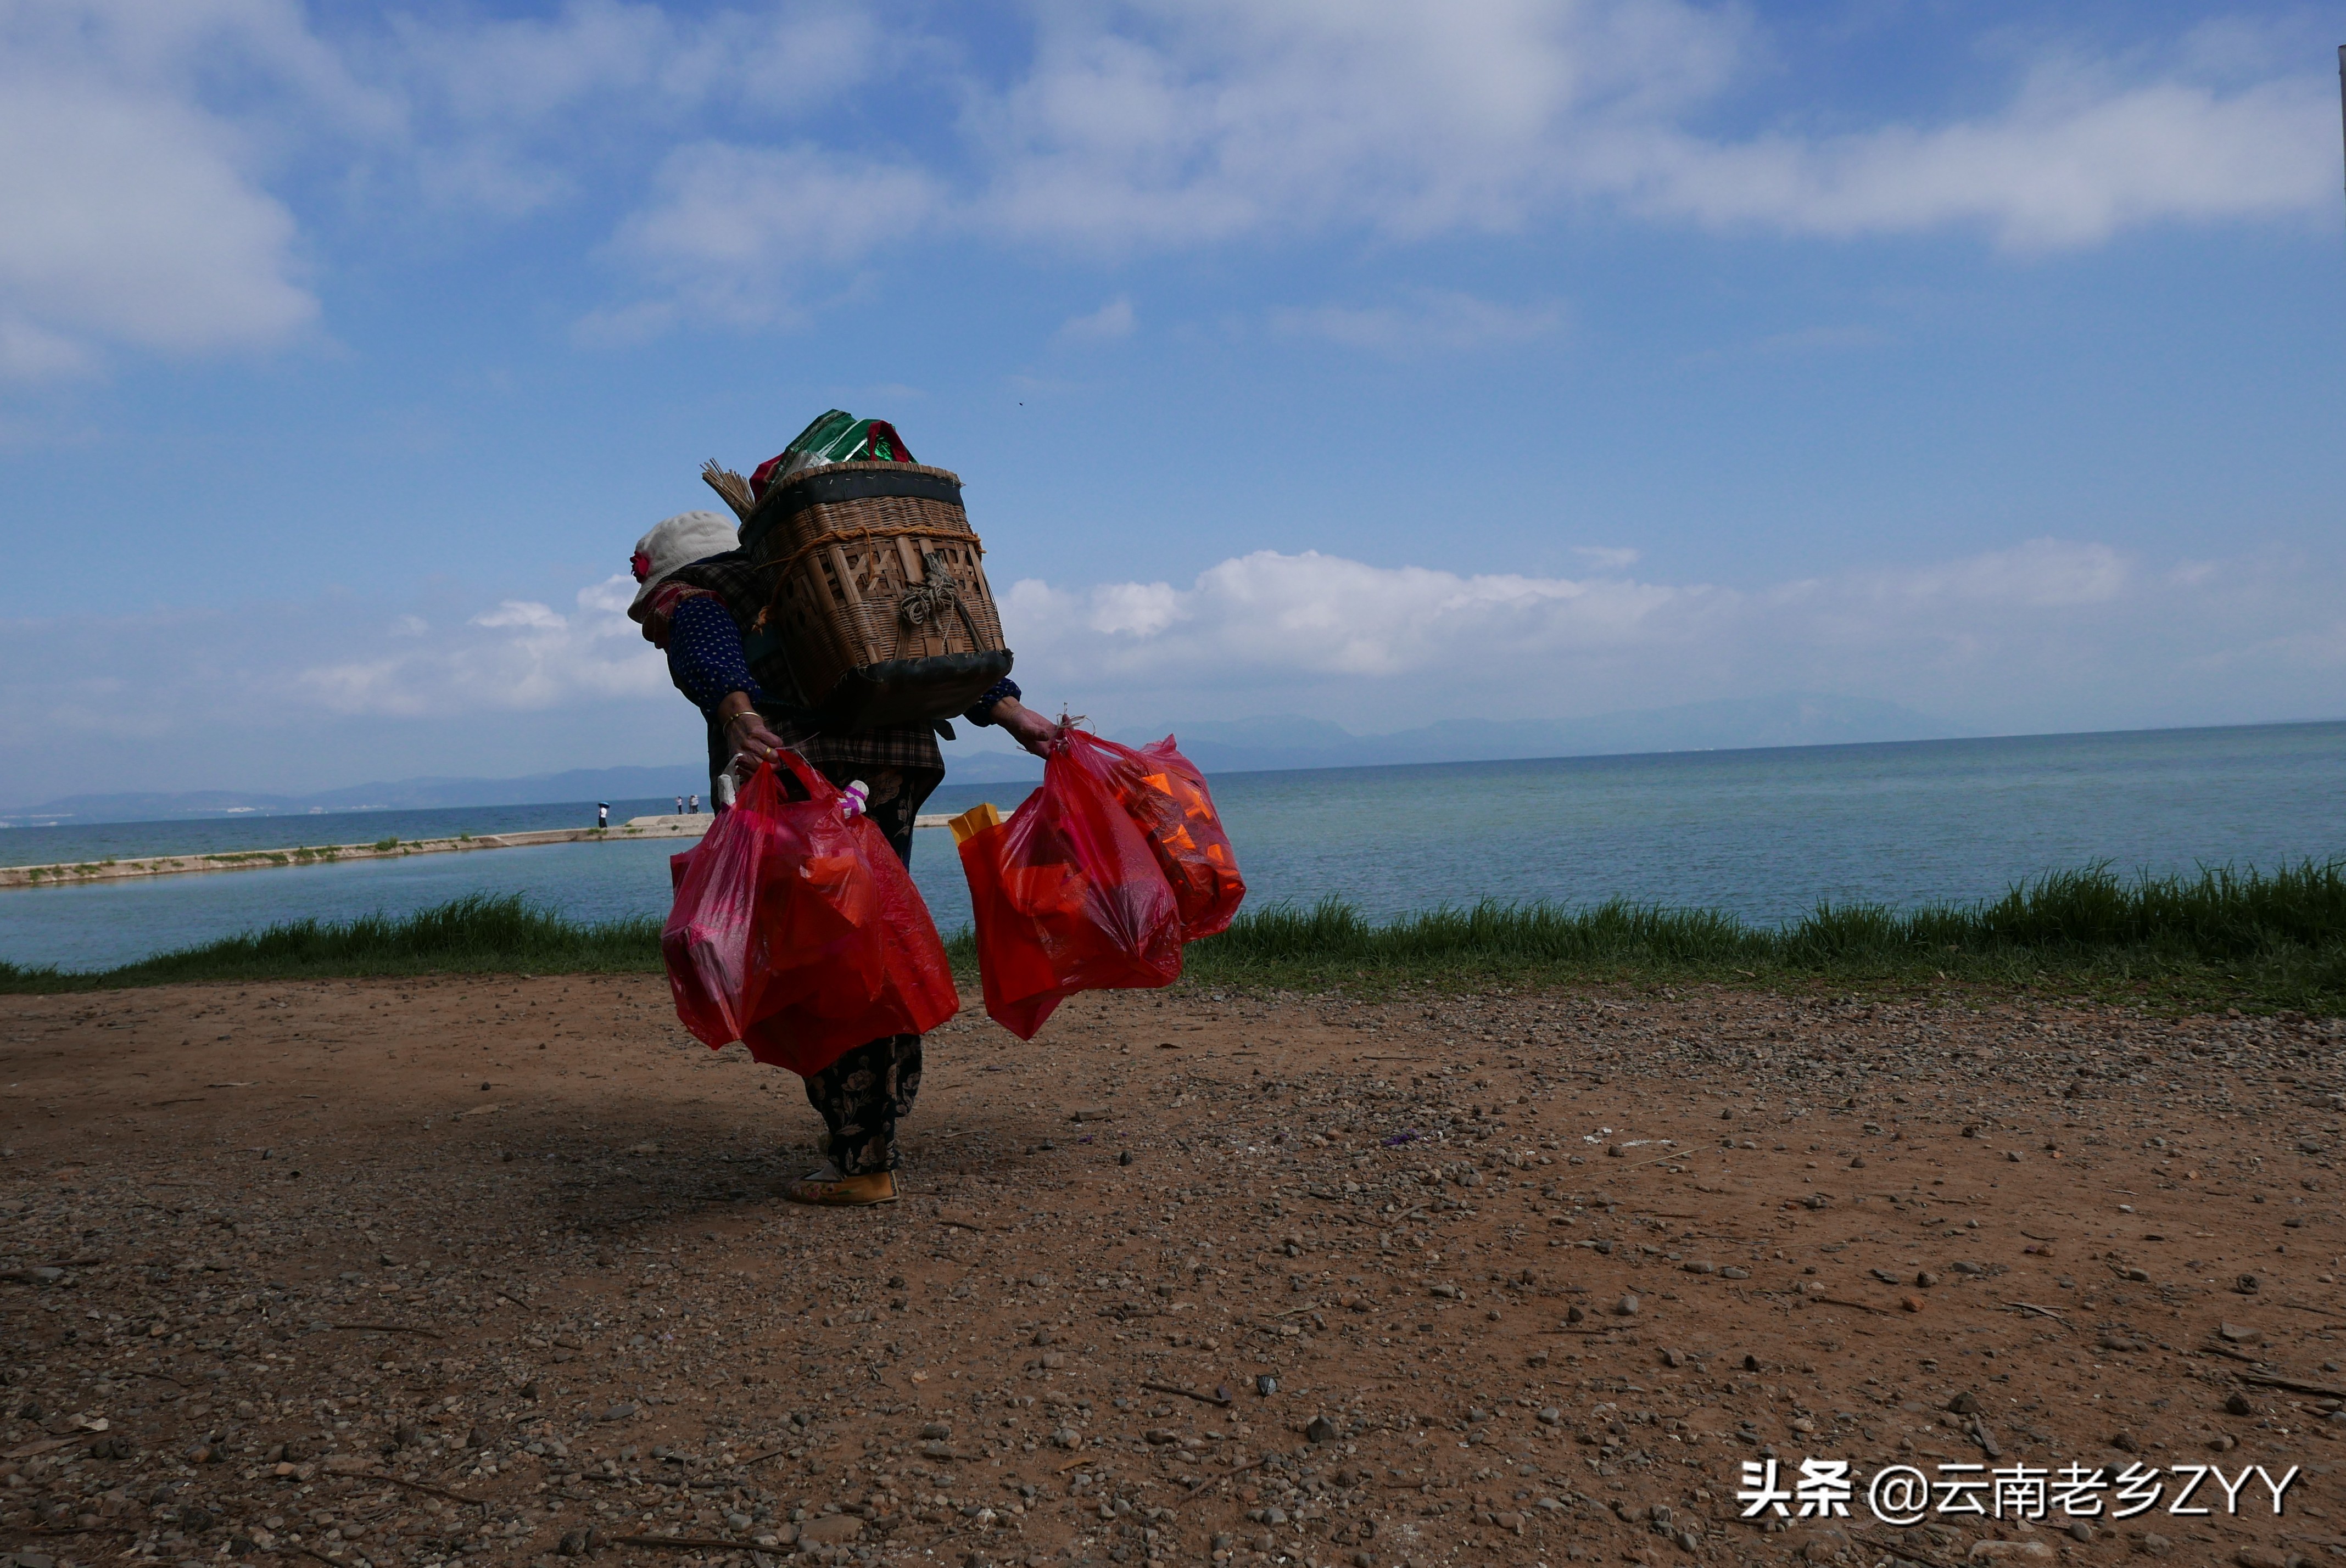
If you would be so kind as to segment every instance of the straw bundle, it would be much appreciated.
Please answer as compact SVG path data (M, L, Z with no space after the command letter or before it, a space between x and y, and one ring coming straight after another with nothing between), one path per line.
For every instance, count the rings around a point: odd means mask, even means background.
M728 504L739 520L747 521L755 504L748 482L738 473L723 467L712 458L705 463L701 472L703 479Z

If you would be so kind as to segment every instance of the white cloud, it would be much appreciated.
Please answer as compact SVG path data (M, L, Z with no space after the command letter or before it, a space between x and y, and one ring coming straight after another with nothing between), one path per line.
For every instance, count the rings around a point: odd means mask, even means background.
M1030 51L995 70L957 16L779 2L688 11L633 0L567 0L546 15L506 18L444 9L313 20L298 0L0 0L0 374L22 380L88 372L109 344L185 354L270 347L314 323L321 240L308 211L333 199L337 221L399 222L399 202L504 218L617 199L602 255L626 275L613 300L578 324L586 341L635 341L690 320L749 326L789 321L878 252L909 244L986 242L1096 257L1349 233L1392 242L1523 229L1605 202L1658 221L1835 238L1973 229L2021 253L2089 245L2146 224L2262 221L2322 213L2334 199L2334 98L2325 70L2297 70L2255 26L2214 25L2115 60L2037 52L2001 106L1959 117L1816 134L1790 120L1740 133L1712 130L1770 53L1762 21L1747 7L1676 0L1102 0L1036 10ZM1282 329L1388 353L1520 341L1557 328L1554 308L1436 295L1283 311ZM1116 301L1074 336L1125 330Z
M1633 547L1581 545L1572 547L1572 553L1586 561L1593 569L1614 572L1625 571L1642 558L1642 551Z
M319 317L293 209L267 183L291 162L397 134L402 117L397 101L357 79L340 54L315 36L299 0L0 0L0 374L28 378L96 370L107 345L183 354L266 349L293 339Z
M271 188L310 174L348 205L335 218L387 220L413 199L515 218L622 178L638 145L674 147L638 223L620 231L617 248L655 281L694 274L677 297L700 313L771 319L771 301L740 302L793 260L859 251L879 236L857 231L861 209L802 178L777 183L774 153L756 148L719 170L750 199L823 199L796 241L793 213L770 214L757 234L729 233L694 201L693 169L708 177L707 116L748 113L770 125L819 112L890 58L878 15L826 6L762 4L682 17L658 5L570 0L551 16L507 21L457 15L324 17L318 31L301 0L0 0L0 377L28 381L97 370L105 345L184 354L274 348L317 321L315 239L305 241L298 202ZM676 300L659 300L665 315L608 311L605 335L642 335L675 319ZM885 187L872 192L882 222L899 211Z
M534 602L505 600L495 609L472 617L471 625L486 628L526 627L534 629L559 631L566 628L567 621L546 605Z
M342 715L445 719L470 713L534 711L654 695L668 687L664 660L624 614L632 594L632 580L620 575L576 591L576 613L563 615L543 602L506 598L423 647L386 646L358 657L297 665L282 681L286 697ZM392 636L409 641L408 623L421 620L409 615L393 626Z
M1070 319L1062 325L1056 335L1063 341L1080 342L1109 341L1129 337L1136 329L1136 316L1129 299L1121 296L1106 303L1096 311Z
M892 49L877 12L834 6L770 5L694 13L621 0L567 0L550 15L508 19L464 17L433 24L409 15L393 21L412 87L454 119L474 125L503 124L540 131L579 111L668 120L712 103L805 114L865 85Z
M18 320L0 319L0 381L34 382L87 373L96 368L96 356L88 348L72 339Z
M2049 610L2107 603L2121 596L2136 575L2136 563L2106 545L2041 538L2007 550L1990 552L1950 563L1895 571L1854 574L1844 580L1852 593L1869 594L1877 600L1915 605L1936 602L1965 606L2007 606Z
M1161 583L1109 585L1091 590L1081 623L1092 631L1113 636L1122 633L1149 638L1165 631L1185 616L1181 595L1168 584Z
M0 268L1 364L26 376L88 368L92 341L179 353L279 344L316 318L318 304L298 278L294 219L248 172L237 133L196 105L153 86L78 70L49 74L13 53L0 55Z
M1572 188L1566 145L1576 117L1650 116L1694 103L1726 79L1741 26L1674 0L1474 0L1450 6L1214 0L1199 5L1116 4L1046 8L1038 15L1033 56L1005 84L960 73L936 90L962 106L955 143L922 162L881 167L882 221L866 224L845 213L822 255L795 237L810 173L852 158L813 148L729 147L668 169L646 213L625 225L615 250L678 293L739 318L743 300L776 297L775 275L791 262L846 263L870 248L927 231L1086 251L1169 249L1350 227L1409 239L1459 229L1509 229ZM1325 330L1385 343L1408 326L1404 311L1327 317ZM1436 307L1432 330L1483 338L1492 326ZM672 229L720 238L673 246L645 239ZM952 40L930 37L923 52L892 39L906 54L958 55Z
M1582 579L1380 566L1330 555L1260 553L1219 563L1185 586L1139 582L1067 589L1031 579L1014 585L1003 606L1023 681L1042 699L1147 720L1168 710L1204 717L1230 702L1248 711L1313 711L1373 729L1450 716L1553 717L1795 688L1850 689L2000 728L2205 718L2209 671L2255 675L2229 689L2236 716L2249 687L2278 692L2335 643L2337 620L2314 574L2262 560L2223 562L2186 575L2155 571L2102 543L2045 539L1961 558L1748 588L1637 581L1626 574L1636 552L1592 547L1580 552L1603 575ZM2294 712L2322 706L2300 694Z
M675 292L678 300L717 320L755 325L786 319L812 275L852 262L883 241L908 239L930 225L944 199L942 185L917 168L832 153L811 142L767 150L712 142L680 148L667 158L656 178L653 203L627 220L613 241L612 252Z
M1721 595L1713 589L1493 575L1468 577L1420 567L1386 568L1315 552L1291 555L1265 551L1221 562L1182 590L1165 584L1111 584L1073 593L1029 580L1015 585L1005 607L1025 661L1039 656L1118 678L1176 670L1226 681L1235 671L1387 677L1413 674L1505 649L1517 655L1648 635L1662 623L1698 615Z
M991 171L982 201L985 222L1016 234L1107 247L1186 247L1258 234L1360 226L1404 238L1463 229L1509 229L1566 184L1557 157L1576 120L1661 113L1696 102L1723 82L1738 48L1739 23L1669 0L1466 0L1448 5L1210 0L1204 4L1076 6L1045 13L1032 66L1024 78L972 110L979 155Z
M95 789L322 789L363 779L435 773L492 777L604 763L691 762L700 744L699 718L673 693L662 658L628 622L586 601L575 612L486 627L455 606L432 615L428 636L417 636L382 609L340 596L221 609L0 622L0 660L17 678L0 684L0 803L19 804ZM112 718L136 692L152 745L126 772Z
M678 152L615 248L688 309L734 320L777 318L804 269L845 266L905 238L972 236L1093 254L1162 251L1348 230L1405 242L1438 235L1512 230L1601 199L1658 220L1842 239L1972 227L2012 251L2076 248L2150 223L2266 220L2320 212L2332 199L2332 101L2322 73L2290 73L2270 51L2199 29L2154 64L2038 57L2001 107L1934 124L1894 123L1830 136L1785 127L1739 135L1695 130L1759 65L1767 43L1745 10L1664 0L1464 0L1449 6L1292 0L1213 0L1188 5L1106 0L1040 12L1032 56L1005 79L951 74L936 88L962 106L951 139L914 160L738 141ZM1282 311L1280 328L1381 351L1514 341L1556 328L1553 308L1495 306L1458 294L1410 303ZM876 176L877 222L842 209L821 175L827 163ZM947 59L950 41L933 36L904 58ZM836 213L818 240L801 219Z
M2316 665L2338 637L2322 572L2265 558L2193 563L2189 571L2157 570L2104 543L2045 538L1966 556L1747 587L1638 580L1629 548L1581 547L1596 575L1579 578L1379 565L1329 554L1259 552L1217 563L1183 585L1161 581L1061 585L1030 578L1010 585L1001 605L1023 682L1102 718L1236 700L1259 710L1302 706L1375 728L1458 715L1550 717L1790 688L1847 689L1943 712L2006 713L2056 700L2128 712L2164 698L2145 686L2172 677L2178 692L2205 692L2207 672L2273 683ZM666 694L666 665L624 614L633 583L620 575L578 589L568 613L538 600L504 599L429 642L393 636L355 657L291 663L295 675L261 681L271 703L308 703L334 712L439 719L469 713L538 711Z
M580 590L576 600L582 609L597 612L603 615L623 616L633 602L638 585L630 575L616 574L602 582Z
M616 129L659 145L714 113L750 112L770 122L812 116L864 84L887 56L878 15L844 8L771 5L687 15L658 5L570 0L550 15L517 18L393 19L398 47L391 64L422 125L415 149L427 190L506 216L520 216L574 196L592 179L593 157L580 158L582 147L607 158Z
M1219 562L1185 583L1012 584L1002 603L1021 681L1036 707L1069 706L1107 729L1203 718L1305 712L1370 732L1452 718L1549 718L1795 690L1827 690L1901 703L1984 731L2045 730L2335 716L2346 653L2346 584L2337 562L2268 555L2157 566L2096 542L2044 539L1967 556L1753 586L1642 581L1613 569L1587 579L1382 565L1329 555L1259 553ZM434 770L485 774L695 754L699 721L671 688L663 658L623 614L631 582L614 576L571 595L435 609L427 635L346 601L107 617L1 621L0 764L0 803L33 801L108 779L123 788L284 787ZM122 776L115 713L132 691L148 725L152 771Z
M1932 127L1895 126L1819 141L1777 134L1730 146L1678 137L1658 137L1623 158L1616 178L1634 205L1650 213L1841 238L1977 224L2008 250L2045 250L2098 243L2121 229L2156 222L2264 219L2310 213L2318 191L2333 183L2335 96L2309 76L2265 81L2229 93L2182 80L2119 85L2102 71L2044 71L2035 76L2007 109L1980 119Z
M726 56L721 27L694 27L658 5L613 4L606 0L572 0L548 16L463 19L453 25L430 26L412 15L396 21L420 85L442 97L449 114L470 123L538 127L563 113L619 94L671 103L703 99L737 67Z
M1285 335L1315 337L1347 347L1405 357L1425 351L1457 352L1499 344L1515 344L1554 332L1563 324L1565 313L1557 305L1510 306L1453 291L1423 290L1405 304L1356 308L1331 305L1310 309L1283 309L1271 313L1272 330Z

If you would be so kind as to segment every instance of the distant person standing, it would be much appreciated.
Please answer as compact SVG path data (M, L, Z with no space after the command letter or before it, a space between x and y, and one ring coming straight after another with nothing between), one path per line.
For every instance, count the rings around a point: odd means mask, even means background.
M690 794L688 809L688 814L699 814L699 798L697 791Z
M597 826L598 830L607 829L609 806L607 802L598 802L597 807Z
M678 815L684 815L685 802L683 795L679 795L675 798L675 810Z
M742 636L768 606L771 578L746 560L732 523L710 512L692 512L663 521L637 544L632 567L639 586L629 612L649 641L667 651L673 683L708 720L710 779L732 769L745 771L790 748L841 789L860 779L870 789L865 812L901 859L909 860L918 809L944 775L934 728L924 722L832 733L821 729L781 656L763 657L752 673ZM911 1113L922 1076L922 1036L910 1033L882 1037L849 1050L830 1066L806 1078L807 1097L826 1122L826 1161L785 1191L792 1201L831 1206L893 1202L900 1156L895 1135L898 1120ZM1041 756L1059 736L1059 727L1021 705L1019 688L1005 677L962 715L976 726L999 725L1028 750Z

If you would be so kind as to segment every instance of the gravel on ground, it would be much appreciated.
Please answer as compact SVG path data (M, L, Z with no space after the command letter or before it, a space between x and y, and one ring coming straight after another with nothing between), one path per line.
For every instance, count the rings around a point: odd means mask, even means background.
M2269 1568L2346 1556L2334 1445L2346 1425L2339 1020L2150 1017L2114 1008L1969 994L1898 1001L1693 988L1320 995L1183 989L1077 998L1029 1045L970 1011L933 1035L897 1205L810 1211L778 1196L817 1156L798 1080L687 1038L657 977L568 975L201 986L0 999L0 1563L320 1561L342 1564L836 1563L1642 1563L2115 1562L2135 1554ZM1877 1518L1868 1486L1898 1465L1941 1487L1920 1520ZM1784 1503L1745 1517L1772 1467Z

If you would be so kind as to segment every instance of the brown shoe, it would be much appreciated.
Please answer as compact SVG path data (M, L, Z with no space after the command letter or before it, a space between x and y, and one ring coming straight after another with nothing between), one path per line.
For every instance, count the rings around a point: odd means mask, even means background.
M892 1171L857 1176L842 1176L827 1161L823 1166L789 1186L784 1195L788 1200L802 1204L841 1207L866 1206L895 1202L898 1196Z

